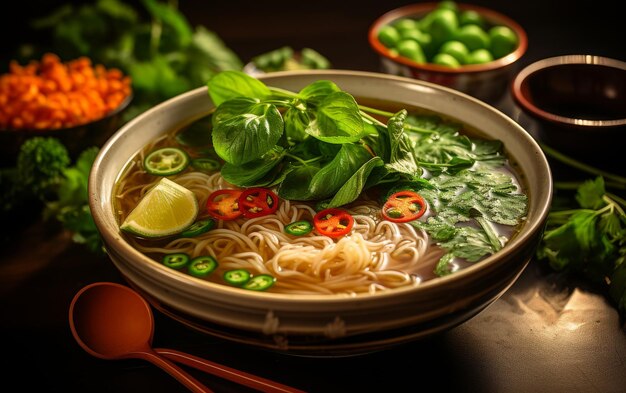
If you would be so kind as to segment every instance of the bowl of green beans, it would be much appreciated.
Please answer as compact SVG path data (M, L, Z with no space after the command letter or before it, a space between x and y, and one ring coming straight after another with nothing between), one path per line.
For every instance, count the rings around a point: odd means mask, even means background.
M517 64L527 50L527 36L525 30L516 22L507 16L489 8L443 0L445 1L412 4L391 10L376 19L370 27L368 37L370 46L380 56L382 72L410 77L435 83L458 90L493 104L503 97L516 70Z

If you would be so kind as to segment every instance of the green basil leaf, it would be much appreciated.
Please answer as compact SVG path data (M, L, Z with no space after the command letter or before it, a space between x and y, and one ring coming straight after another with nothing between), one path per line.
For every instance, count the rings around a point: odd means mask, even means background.
M309 125L311 121L308 110L301 110L298 106L290 106L284 114L285 130L287 138L291 141L303 141L307 136L306 129Z
M375 167L370 174L365 185L365 190L377 186L381 186L385 184L395 184L399 182L402 178L399 173L395 172L391 172L384 166L380 167Z
M419 115L411 115L407 117L407 123L419 129L431 131L437 131L438 134L455 134L460 131L462 127L460 123L456 123L444 121L440 116L434 115L427 115L421 114Z
M316 114L316 119L312 121L306 131L310 135L325 142L339 144L355 142L365 135L363 121L357 104L353 97L349 94L344 92L335 92L330 94L320 102Z
M362 145L354 144L344 144L331 162L328 163L319 170L310 182L309 190L312 197L316 199L322 199L330 197L336 193L361 166L369 160L372 156Z
M386 127L381 126L372 124L365 122L363 127L369 130L367 135L363 138L363 143L367 145L376 155L382 158L384 162L389 162L391 153L390 148L391 142L390 144L389 133Z
M219 73L212 77L207 83L209 94L215 105L218 106L224 102L236 97L248 97L252 98L263 99L271 94L270 90L264 83L253 77L240 71L232 70L227 70Z
M314 138L308 137L299 143L297 143L290 147L288 153L301 159L306 161L312 159L316 158L322 155L320 151L320 146L322 142ZM337 145L331 145L334 146L339 146ZM337 147L337 152L339 149Z
M314 165L307 165L305 166L300 166L289 169L287 174L281 183L278 189L278 196L285 199L292 200L310 200L314 199L309 192L309 185L312 179L319 169L319 167Z
M231 118L242 114L246 114L254 106L261 103L260 99L248 97L235 97L221 104L213 113L212 119L213 127L215 127L219 124Z
M501 154L503 148L503 144L500 140L496 140L476 139L472 138L471 141L473 145L472 151L475 156L479 159L482 157L492 156Z
M310 103L318 104L325 98L329 95L333 93L341 91L341 89L334 83L330 81L326 80L321 80L314 82L302 89L299 93L299 97L305 100Z
M221 170L221 175L227 182L240 187L244 187L261 186L258 180L262 179L280 163L286 151L280 146L276 146L260 158L242 165L238 166L229 163L225 163Z
M209 146L211 142L212 115L209 115L197 120L177 133L175 138L177 142L183 145L195 148Z
M373 157L361 166L336 193L329 203L327 207L338 207L347 204L356 200L364 189L368 178L373 169L377 167L382 167L384 164L383 160L379 157Z
M309 140L317 142L317 149L319 153L324 159L324 161L332 160L338 154L341 149L343 145L330 143L327 143L315 138L309 138Z
M283 120L277 108L273 104L260 103L253 99L247 98L237 98L224 102L217 110L214 116L214 126L212 137L214 147L217 154L227 162L237 166L256 160L272 149L283 134Z
M411 176L417 176L421 173L417 164L409 141L404 132L404 125L408 111L402 110L389 119L388 124L388 128L390 144L390 157L389 161L386 165L388 169L401 173L407 174Z

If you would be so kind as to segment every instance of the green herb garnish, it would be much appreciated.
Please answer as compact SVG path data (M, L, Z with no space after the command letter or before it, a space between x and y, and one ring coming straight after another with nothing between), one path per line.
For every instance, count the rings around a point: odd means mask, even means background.
M538 258L546 260L554 270L571 272L581 274L594 284L603 287L608 285L610 297L621 313L626 312L626 235L626 201L618 196L606 191L604 177L597 177L592 180L586 180L576 190L575 199L578 205L565 209L555 208L550 212L544 236L537 253ZM557 190L560 188L557 182Z
M424 228L447 252L438 265L435 273L443 275L453 272L452 263L457 257L472 263L498 251L507 240L497 235L493 224L517 226L526 213L527 199L509 172L492 170L505 164L501 142L470 138L461 134L462 126L431 115L408 115L406 110L392 113L359 105L352 96L330 81L319 80L295 92L267 86L259 80L237 71L223 71L208 81L209 94L217 107L213 115L213 145L217 154L226 162L221 172L227 181L238 186L278 185L278 195L285 199L316 201L320 207L329 208L343 206L357 199L363 191L373 187L389 188L389 184L402 184L405 189L417 189L429 202L432 210L436 215L425 222L415 221L414 225Z

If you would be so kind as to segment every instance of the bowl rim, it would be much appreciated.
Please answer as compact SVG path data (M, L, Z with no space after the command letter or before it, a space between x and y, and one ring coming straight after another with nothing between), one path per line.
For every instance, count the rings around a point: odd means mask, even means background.
M451 285L480 273L480 271L499 263L505 254L520 252L529 246L529 242L541 229L549 212L552 192L551 170L546 157L536 140L523 128L511 118L496 108L468 94L435 83L382 73L363 71L330 69L326 70L287 71L275 72L259 76L264 83L285 77L310 77L315 74L318 78L347 77L371 78L413 86L420 85L446 93L470 101L472 105L478 106L509 122L511 127L518 129L519 135L533 148L538 164L545 168L545 183L547 199L544 204L538 205L537 218L534 222L525 222L523 233L517 233L513 241L502 250L474 264L452 274L423 281L419 284L373 293L360 293L355 295L337 294L292 294L246 291L233 287L196 278L155 263L154 268L164 277L180 285L179 289L183 291L208 290L220 296L232 296L244 301L266 301L275 304L296 302L300 304L357 304L365 299L396 299L409 292L429 291L433 288ZM121 127L101 148L94 162L89 178L89 204L98 230L108 227L104 215L113 215L113 208L109 203L108 210L103 212L97 196L97 190L101 190L101 182L98 178L99 169L107 159L107 152L114 149L115 145L124 140L125 134L143 119L163 111L173 103L190 99L196 95L203 94L209 95L204 85L169 99L143 112ZM122 247L131 263L154 261L130 245L118 230L115 234L108 231L101 233L106 243ZM116 179L120 177L124 169L115 175Z
M390 23L398 18L426 12L437 7L440 2L428 2L407 5L393 9L378 17L370 26L368 33L368 40L371 47L383 58L408 66L415 70L454 75L469 73L479 73L503 68L516 62L525 54L528 46L528 38L525 29L511 18L493 9L466 3L456 3L459 9L477 11L489 21L496 21L513 29L517 35L519 42L517 48L512 52L505 56L487 63L481 64L463 65L454 68L428 63L418 63L402 56L393 56L388 48L378 40L377 33L381 27Z
M572 117L568 117L549 112L536 106L530 98L525 93L525 89L522 88L528 78L537 72L551 68L574 65L598 65L618 69L626 72L626 62L603 56L583 54L571 54L549 57L538 60L526 66L515 75L510 86L510 90L515 100L521 107L537 117L550 122L583 128L602 127L616 127L626 125L626 117L619 119L610 119L594 120Z

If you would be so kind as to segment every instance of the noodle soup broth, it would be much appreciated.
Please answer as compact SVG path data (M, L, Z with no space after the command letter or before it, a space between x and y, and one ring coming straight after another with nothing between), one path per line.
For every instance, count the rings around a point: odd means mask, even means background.
M417 221L427 223L443 211L447 202L455 203L474 183L450 188L456 195L433 194L432 190L422 189L430 198L426 213L415 222L396 223L386 220L380 212L386 197L398 185L392 183L366 189L355 201L341 207L353 217L354 225L350 233L340 238L325 237L314 230L301 237L285 232L285 226L299 220L312 222L320 202L280 199L278 208L274 213L261 217L230 220L217 220L214 228L203 234L193 237L171 236L159 239L147 239L124 233L124 237L133 247L158 262L170 253L185 253L191 258L208 255L218 261L218 268L203 279L225 285L224 275L227 271L243 269L253 275L271 275L275 280L268 292L291 294L342 294L351 295L379 292L401 287L415 286L441 275L450 274L478 262L505 245L523 225L524 215L520 214L519 222L511 225L471 219L458 223L459 234L444 240L440 234L432 235L436 222L426 226L415 225ZM157 148L176 147L184 150L191 158L208 157L222 163L210 144L211 113L198 120L173 130L146 146L131 159L116 184L114 195L114 208L120 224L142 198L162 177L146 173L144 162L146 155ZM498 164L477 162L461 171L438 173L422 167L422 178L436 180L437 187L447 187L454 182L463 182L469 171L498 174L509 181L507 198L525 198L522 172L502 155ZM190 165L186 170L167 178L194 192L201 209L196 220L210 218L205 207L212 192L224 189L242 189L225 180L219 169L199 170ZM468 136L474 145L480 146L480 141L487 140L479 130L472 129L458 120L418 108L407 108L410 116L417 118L420 125L436 123L441 130L450 125L460 126L457 133L463 139L450 139L451 143L466 143ZM465 241L464 247L471 250L492 245L492 251L478 257L471 252L458 251L454 254L454 246ZM357 100L360 104L394 111L402 108L385 102ZM472 229L484 230L486 225L491 234L478 236ZM467 216L472 217L481 211L468 211ZM442 274L443 258L447 264ZM421 139L411 143L424 143ZM186 268L180 272L187 275Z

